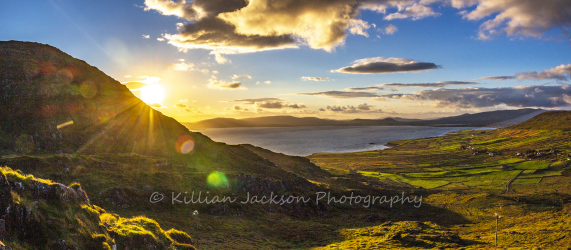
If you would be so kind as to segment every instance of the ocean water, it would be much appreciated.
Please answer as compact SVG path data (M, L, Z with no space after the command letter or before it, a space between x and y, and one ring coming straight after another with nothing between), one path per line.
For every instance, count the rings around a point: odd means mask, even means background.
M327 127L293 127L249 128L222 128L201 130L197 131L209 137L215 141L222 142L229 144L250 144L268 149L275 152L283 153L288 155L305 156L320 152L352 152L376 150L387 148L386 144L391 141L441 136L449 132L465 129L483 129L481 128L455 127L398 126L329 126Z

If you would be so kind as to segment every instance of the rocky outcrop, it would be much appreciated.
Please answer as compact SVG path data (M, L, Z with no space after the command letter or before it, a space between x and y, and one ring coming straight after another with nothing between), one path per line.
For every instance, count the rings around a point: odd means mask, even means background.
M102 209L92 204L88 196L78 183L74 183L68 186L62 184L35 178L30 175L24 175L19 172L5 167L0 169L0 237L7 246L0 245L0 249L8 249L12 246L28 249L150 249L194 249L191 238L186 233L172 229L166 232L161 229L158 223L151 219L140 217L126 219L114 214L107 213ZM106 222L101 218L113 218Z

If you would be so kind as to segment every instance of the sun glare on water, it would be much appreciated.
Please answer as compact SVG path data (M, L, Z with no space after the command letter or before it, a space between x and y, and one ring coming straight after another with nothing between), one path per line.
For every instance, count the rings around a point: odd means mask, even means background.
M156 103L161 104L164 99L165 95L165 91L163 87L161 85L157 84L149 84L146 86L141 88L141 97L144 102L148 104L154 104Z

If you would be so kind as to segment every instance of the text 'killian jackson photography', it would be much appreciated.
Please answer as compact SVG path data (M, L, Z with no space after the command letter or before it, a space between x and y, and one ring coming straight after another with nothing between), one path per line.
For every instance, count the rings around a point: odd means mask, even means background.
M306 203L313 202L317 205L321 204L334 205L359 205L367 208L376 205L381 205L385 204L392 208L395 205L404 205L413 204L414 208L419 208L422 204L422 196L416 196L410 197L403 192L399 195L356 195L352 192L348 195L335 196L328 192L315 192L313 197L307 196L285 195L277 195L272 192L268 195L252 195L248 192L242 196L227 196L211 195L208 190L204 195L202 191L197 192L193 191L191 192L172 192L171 200L171 204L205 204L228 203L250 204L275 205L280 205L296 203ZM158 192L154 192L150 197L149 201L152 203L158 203L164 200L165 194Z

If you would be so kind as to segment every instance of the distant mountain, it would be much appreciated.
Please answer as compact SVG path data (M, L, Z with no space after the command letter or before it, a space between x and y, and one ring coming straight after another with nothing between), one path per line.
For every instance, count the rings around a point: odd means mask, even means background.
M508 110L494 111L472 114L465 114L458 116L440 118L431 120L411 119L392 117L381 119L365 119L343 120L335 120L323 119L312 117L306 117L302 118L290 116L272 116L240 119L226 118L218 118L200 121L193 123L182 123L189 129L226 128L235 127L283 127L306 126L397 126L401 125L418 126L443 126L466 127L505 127L528 119L544 111L537 109L520 109L518 110Z
M526 121L516 125L505 128L508 129L523 129L546 130L562 130L567 131L571 130L571 111L547 111L532 118Z
M421 125L436 126L452 126L487 127L496 127L497 125L501 125L501 122L519 118L519 117L532 118L528 115L536 115L542 112L544 110L536 109L521 109L517 110L506 110L492 111L473 114L465 114L457 116L441 118L433 120L425 121L421 121L417 123Z

